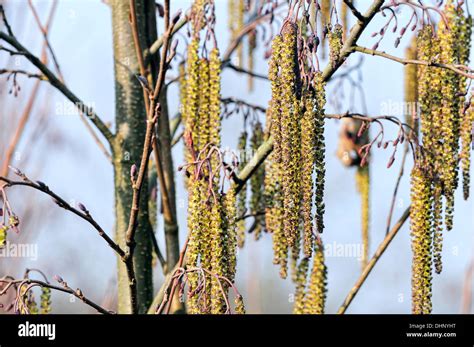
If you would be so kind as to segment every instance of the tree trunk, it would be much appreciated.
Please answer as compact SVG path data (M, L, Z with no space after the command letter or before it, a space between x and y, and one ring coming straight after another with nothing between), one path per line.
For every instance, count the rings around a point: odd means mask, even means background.
M125 235L129 220L132 203L132 189L130 177L130 169L133 164L139 166L141 158L146 128L146 114L142 88L135 75L139 74L139 65L134 44L132 31L129 18L130 12L130 4L128 0L113 0L110 3L112 11L113 44L114 56L115 88L116 135L113 147L113 156L115 193L116 239L120 246L125 248ZM152 230L148 214L148 185L145 179L142 189L139 207L138 225L135 237L136 245L134 256L135 268L137 283L137 297L139 313L145 313L151 302L153 294L152 275L152 246L150 237ZM136 1L136 10L138 30L142 49L148 47L149 41L153 39L152 35L156 36L156 28L154 2L147 0ZM131 313L129 281L123 261L118 259L118 313Z

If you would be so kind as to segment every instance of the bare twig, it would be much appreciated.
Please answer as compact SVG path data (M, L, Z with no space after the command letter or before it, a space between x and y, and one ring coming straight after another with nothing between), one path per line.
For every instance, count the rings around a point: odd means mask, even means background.
M23 181L14 181L0 175L0 181L4 182L3 188L17 186L24 186L32 188L42 192L50 196L57 205L73 213L93 226L99 234L107 243L120 257L124 257L125 253L105 232L102 228L95 220L87 209L81 204L79 209L72 206L62 198L52 191L51 191L49 187L40 181L34 182L29 179L22 173L17 170L17 173L22 177Z
M355 46L351 49L355 52L358 52L370 55L378 56L400 63L404 65L409 64L421 65L442 68L450 70L458 74L466 77L470 79L474 79L474 74L468 73L474 71L472 68L463 65L455 64L447 64L430 61L423 61L419 60L407 59L402 58L391 55L384 52L371 49L364 47L359 46Z
M389 233L380 244L373 256L367 264L355 284L346 297L343 303L340 307L337 313L340 314L344 314L352 301L359 291L361 287L376 264L391 242L408 218L410 213L410 207L408 207Z
M45 64L27 49L13 36L0 31L0 39L6 42L12 46L42 72L52 86L58 90L80 110L86 114L91 121L110 144L112 143L114 136L107 126L98 116L93 109L89 107L72 92Z
M28 279L19 279L15 280L8 276L0 278L0 283L5 285L1 291L0 290L0 295L4 294L9 288L14 287L18 287L27 286L27 291L32 289L33 287L38 286L70 294L74 296L83 302L87 305L95 309L100 313L105 314L114 314L115 312L107 310L86 297L79 288L74 290L68 286L66 282L60 282L61 286L52 285L48 282L37 280L26 278Z

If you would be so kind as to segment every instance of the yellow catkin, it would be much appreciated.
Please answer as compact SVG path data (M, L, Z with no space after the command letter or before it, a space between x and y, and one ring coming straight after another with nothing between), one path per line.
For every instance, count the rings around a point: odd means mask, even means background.
M296 245L296 241L299 230L300 184L299 174L300 154L300 115L299 111L300 105L297 96L298 81L296 71L297 73L297 28L294 23L288 22L282 30L283 40L281 59L281 86L282 90L281 109L281 139L282 161L284 168L282 176L282 181L284 204L284 226L285 232L289 246L293 247Z
M273 262L280 266L280 275L283 279L287 277L288 258L288 244L285 236L284 223L284 212L282 182L283 177L281 140L282 136L281 126L282 98L282 83L279 75L283 46L283 40L281 35L276 35L272 43L272 55L269 68L269 78L271 82L272 95L267 116L269 132L274 140L274 149L267 161L268 165L265 185L267 200L270 204L266 207L266 217L267 227L273 235L273 247L274 257Z
M324 109L326 101L325 90L325 84L322 75L319 71L315 76L313 84L316 101L316 112L315 116L316 120L315 145L316 150L315 151L316 155L315 162L316 175L315 198L316 212L315 216L316 222L316 229L318 233L322 233L324 229L324 217L325 207L324 198L325 176L326 171L325 168L325 139L324 135L325 115L325 109Z
M225 263L227 267L225 274L228 280L232 282L234 281L236 269L237 258L237 240L236 219L237 215L235 190L232 187L225 195L223 199L223 206L222 210L223 216L223 223L222 228L225 232L224 240L225 246Z
M196 131L196 124L198 120L199 104L199 57L198 53L199 45L199 41L197 38L193 38L187 49L186 78L186 88L183 92L186 96L185 102L183 104L183 122L185 129L190 132L194 142L196 139L197 134ZM190 154L185 148L185 158L188 163L190 160Z
M181 63L178 68L179 80L179 89L180 105L179 109L183 123L184 125L186 122L186 113L184 112L186 103L186 92L187 88L186 79L186 68L185 63Z
M273 249L274 256L273 259L273 263L280 266L280 275L283 279L287 277L288 257L288 244L285 235L283 221L284 216L283 209L283 195L281 187L281 163L277 162L275 157L275 153L274 151L266 162L265 189L266 202L265 213L265 219L267 231L272 233Z
M204 198L201 193L202 193L204 182L200 180L196 180L192 177L189 181L189 185L188 189L189 193L188 210L188 219L187 223L190 236L186 252L188 265L192 267L198 267L203 243L203 233L201 219L201 212L203 208L203 202ZM198 300L198 296L194 295L188 301L188 312L194 314L199 313ZM189 275L190 291L196 290L198 283L198 274L193 273Z
M329 31L328 35L330 54L329 58L330 58L331 65L335 68L340 58L341 50L343 46L343 27L339 24L335 24L333 28Z
M460 155L462 175L463 195L464 199L467 200L469 196L470 182L470 155L472 143L472 131L474 119L474 112L473 110L474 106L472 103L470 107L465 113L461 114L460 134L461 140L461 151ZM461 26L459 41L460 49L460 64L468 66L469 62L471 38L473 24L472 17L463 18L463 22ZM461 83L460 87L461 91L466 90L466 78L462 76L460 83ZM461 98L461 102L465 102L464 98ZM464 112L464 106L461 111Z
M445 212L445 223L447 230L451 230L453 225L454 201L454 192L457 186L458 158L460 121L460 105L458 96L460 83L460 78L458 74L447 69L438 69L439 77L441 81L441 88L442 98L440 111L442 112L441 132L443 139L443 144L441 148L441 180L443 181L444 193L446 199ZM440 40L441 52L439 58L444 64L458 64L459 54L460 17L456 9L455 3L451 0L447 2L444 13L449 24L449 29L444 24L440 24L437 34Z
M250 198L250 213L255 215L254 220L255 226L253 231L255 240L260 239L262 231L265 226L265 221L264 217L259 215L264 209L265 205L263 188L265 179L265 168L262 164L252 176L250 180L251 197ZM254 127L251 139L251 146L252 152L256 152L257 150L263 142L263 128L261 123L257 122Z
M265 181L266 197L267 202L265 213L266 228L272 235L274 257L273 258L273 263L280 266L280 275L283 279L287 277L288 259L288 244L285 235L283 221L284 216L283 209L283 195L281 187L281 173L280 164L275 161L274 155L272 155L267 162Z
M28 294L28 299L27 304L30 314L39 314L39 310L38 307L33 291L30 290Z
M211 251L211 270L215 275L224 276L226 275L226 260L225 256L226 248L226 236L224 231L222 228L222 223L221 206L220 202L216 203L213 202L211 209L211 221L209 231L211 239L210 249ZM211 286L211 314L221 314L225 312L225 304L221 287L220 280L213 275L210 280Z
M306 287L307 275L309 264L309 258L303 258L297 268L295 281L296 287L294 298L294 303L293 314L303 314L305 306L305 291Z
M342 39L344 43L346 39L349 31L349 9L348 7L343 0L341 2L341 16L340 14L342 24L343 34Z
M442 96L442 80L440 77L440 70L432 67L420 66L417 69L417 75L418 99L420 114L420 131L422 135L423 155L423 162L427 167L430 174L426 179L430 181L431 201L431 226L433 234L433 254L436 272L441 272L442 266L441 260L442 244L442 233L443 229L442 220L442 190L443 190L441 178L442 161L439 157L442 153L442 129L443 115L441 110ZM440 46L439 39L434 37L433 28L430 26L423 27L418 35L416 43L417 51L417 59L425 61L431 61L438 57L440 53ZM411 290L415 293L415 287Z
M194 0L193 4L192 5L191 11L193 18L193 29L195 33L199 32L203 27L205 23L204 17L205 11L205 7L210 0Z
M299 77L299 69L296 57L296 26L290 21L285 24L281 35L276 36L273 42L272 58L270 62L269 76L272 83L272 97L267 114L267 136L272 136L274 141L274 149L267 161L265 175L265 198L267 202L265 217L267 230L273 234L274 263L280 265L280 273L282 277L287 277L288 256L290 250L293 279L297 276L297 265L301 255L300 251L302 244L305 257L310 258L313 246L313 235L315 231L323 232L324 226L323 216L325 207L323 201L325 178L324 112L325 98L325 85L321 72L313 72L313 79L303 84ZM315 207L315 218L313 218L313 200ZM316 185L312 176L316 171Z
M231 40L236 40L237 36L244 26L245 8L245 0L230 0L228 3L228 27L230 31L230 36ZM238 60L237 62L237 66L242 67L243 59L243 46L241 41L237 48L236 56Z
M301 214L303 221L303 250L305 257L311 257L313 245L313 219L312 212L314 191L313 186L313 179L314 167L316 156L315 149L316 119L317 118L315 100L310 92L304 92L304 111L301 123L301 152L302 168L301 173L302 203Z
M236 15L236 2L240 0L228 0L227 6L228 24L228 28L231 35L231 36L234 35L236 25L235 21Z
M9 228L7 225L1 225L0 228L0 249L4 247L6 243L7 237L7 232Z
M418 134L418 130L416 128L418 124L414 122L414 116L416 116L417 108L416 104L418 100L418 74L417 72L418 66L414 64L407 64L404 69L405 76L404 77L404 83L405 87L404 91L405 97L404 96L407 113L405 115L405 122L409 125L414 129L416 135ZM417 60L416 36L414 36L410 44L407 48L405 52L405 58L411 60Z
M221 127L221 102L220 98L221 84L221 61L219 55L219 51L216 47L210 52L209 63L209 78L210 82L209 109L210 114L209 119L209 124L210 134L209 141L214 145L220 147L221 141L220 135Z
M463 183L463 196L466 201L469 197L470 183L471 151L472 143L472 130L474 122L474 103L472 103L470 107L463 116L461 126L461 145L462 143L461 158L462 175Z
M271 133L274 139L274 149L271 155L274 162L281 163L282 154L281 145L281 119L280 115L282 107L282 85L279 76L279 72L282 55L283 43L282 35L278 35L273 39L272 46L272 55L269 66L269 77L271 84L272 97L269 105L271 125Z
M39 313L42 314L49 314L51 311L51 289L46 287L41 287L40 307L40 309Z
M363 252L361 262L362 269L364 269L368 262L369 256L370 241L369 234L370 205L370 180L369 167L366 163L366 165L362 167L358 167L356 173L356 182L358 190L361 196L361 220L362 238Z
M254 53L257 46L257 30L253 30L249 33L248 38L248 48L247 65L247 69L252 72L254 69ZM248 92L252 92L254 88L254 79L252 75L248 75Z
M325 264L324 249L322 242L319 238L315 243L316 245L314 251L313 264L310 276L309 277L307 292L305 296L304 308L303 313L308 314L324 314L327 288L327 269Z
M426 160L434 174L439 170L435 158L437 151L438 134L440 133L440 113L436 111L440 108L441 98L441 82L437 75L436 68L420 65L417 72L418 78L418 95L421 117L421 128L423 147L426 153ZM432 26L426 25L419 31L417 39L417 56L419 60L428 61L432 61L439 53L439 42L434 36L433 30Z
M198 116L195 135L193 138L195 148L199 153L210 141L210 94L210 83L209 66L209 62L206 58L201 58L199 65L199 107Z
M410 224L412 243L412 251L413 255L412 266L412 314L427 314L431 312L432 262L432 237L431 230L432 226L431 209L431 186L426 174L420 166L416 165L413 169L411 175L411 197Z
M247 185L245 185L238 194L237 211L237 215L241 218L237 223L237 243L239 248L243 247L245 243L246 229L246 223L244 218L243 218L246 213L247 189ZM245 167L247 163L247 143L248 133L244 130L241 134L238 140L239 162L239 170Z
M328 29L327 28L331 21L331 0L323 0L318 3L320 3L321 13L321 21L320 19L321 27L321 32L323 32ZM324 34L321 37L321 59L325 59L327 54L326 51L326 44L327 38Z
M242 30L244 26L245 6L245 0L238 0L237 17L237 30L234 38L239 34L240 30ZM243 62L244 53L243 49L243 45L244 44L240 43L237 49L238 62L238 66L242 68Z
M235 298L235 313L238 314L244 314L246 313L243 299L241 295L237 295Z
M440 274L442 270L442 250L443 238L442 231L443 233L442 214L442 190L441 185L437 184L432 187L432 214L431 218L433 237L433 259L436 273Z

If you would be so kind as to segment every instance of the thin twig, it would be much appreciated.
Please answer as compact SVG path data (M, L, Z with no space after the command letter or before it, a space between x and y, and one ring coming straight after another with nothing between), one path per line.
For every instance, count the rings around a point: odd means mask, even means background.
M376 264L391 242L408 218L410 213L410 205L397 222L393 227L389 234L387 234L383 241L380 244L373 256L367 264L355 284L349 292L346 297L343 303L340 307L337 313L340 314L344 314L352 301L359 291L361 287Z
M0 175L0 181L3 181L5 183L2 188L8 187L19 186L23 186L30 187L46 194L53 198L53 200L58 206L63 208L71 212L86 221L90 224L97 230L99 234L116 253L121 257L125 257L125 252L121 249L119 245L114 242L105 232L102 228L95 220L91 215L89 211L81 209L80 210L72 206L62 198L52 191L50 189L48 186L41 182L33 182L23 175L23 181L14 181Z
M114 136L107 126L99 117L91 107L89 107L81 100L44 64L18 41L15 37L1 31L0 32L0 39L6 42L12 46L42 72L52 86L58 90L78 108L87 115L90 120L111 145L114 137Z
M359 46L353 46L353 51L375 56L379 56L405 65L410 64L421 65L426 66L437 67L450 70L458 74L470 79L474 79L474 74L470 74L469 71L474 71L472 68L463 65L455 64L447 64L430 61L415 60L411 59L406 59L394 56L381 51L379 51Z
M74 290L68 286L66 282L62 282L62 286L53 285L48 282L38 280L30 279L21 279L15 280L8 277L0 278L0 283L4 283L8 286L7 289L12 286L21 285L28 285L30 289L35 285L70 294L74 296L89 306L95 309L100 313L105 314L114 314L115 312L107 310L86 297L79 288ZM6 289L4 288L2 292Z

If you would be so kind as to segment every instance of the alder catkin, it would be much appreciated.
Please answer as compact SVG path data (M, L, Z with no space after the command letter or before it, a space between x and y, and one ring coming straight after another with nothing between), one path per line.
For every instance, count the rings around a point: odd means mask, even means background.
M288 22L282 30L283 42L281 56L281 86L282 90L281 101L281 140L282 162L285 166L282 176L282 182L284 206L284 227L287 240L290 247L296 246L295 245L299 228L299 207L300 181L299 177L300 151L300 135L299 137L300 126L299 101L297 97L297 90L299 81L297 79L297 28L294 23Z
M310 66L304 64L300 67L297 57L296 26L292 21L287 21L282 30L282 34L274 37L272 56L270 63L269 75L272 86L272 96L267 113L267 137L272 136L274 141L274 149L267 160L265 171L265 220L267 230L273 234L274 263L280 265L280 273L283 278L287 276L288 255L291 250L292 275L297 277L297 266L303 248L304 257L311 258L312 253L314 233L323 231L324 227L323 217L325 208L324 201L325 169L324 120L325 86L321 71L304 72ZM300 77L300 71L312 78L303 81ZM313 218L313 203L316 207ZM316 175L316 184L313 180Z
M470 183L470 160L472 144L472 132L474 120L474 102L471 102L471 104L467 110L463 106L461 109L461 122L460 126L461 148L460 154L462 175L463 196L466 201L469 197ZM459 41L460 49L460 64L467 66L469 64L470 48L473 23L472 17L470 15L468 18L462 17L463 21L461 25ZM461 92L466 89L467 80L465 76L460 76L460 86ZM461 102L465 102L465 97L460 98Z
M323 33L321 37L321 59L325 59L327 54L326 51L326 47L327 35L324 34L328 30L328 26L331 22L331 0L323 0L319 2L321 10L321 21L320 19L321 26L321 32Z
M415 165L411 174L411 195L410 224L412 243L413 260L412 261L412 314L426 314L431 312L432 262L431 205L431 186L426 174L419 165Z
M404 82L405 88L404 92L405 96L405 104L408 110L405 115L405 121L410 127L414 129L415 135L418 135L418 122L415 123L415 116L417 116L417 112L418 90L418 66L415 64L407 64L404 69ZM416 36L414 36L410 44L407 48L405 52L405 58L411 60L417 60Z
M346 39L348 34L349 26L349 9L344 0L342 0L341 3L341 20L342 24L343 34L342 39L344 43Z
M246 231L246 223L244 218L243 218L247 210L246 206L247 198L247 185L244 185L240 191L237 198L237 215L240 219L237 223L237 243L239 248L243 247L245 243ZM238 140L238 150L240 154L239 157L239 170L241 170L246 166L247 162L247 143L248 133L244 130L241 134Z
M441 126L441 130L443 139L441 163L441 180L443 181L444 193L446 199L445 212L445 223L447 230L451 230L453 225L454 203L454 192L457 186L458 160L460 117L460 104L458 95L460 83L460 79L458 74L448 69L438 69L439 77L441 80L441 91L442 95L441 106L442 119ZM459 55L459 46L458 42L460 33L460 16L456 9L455 3L451 0L445 6L444 13L449 24L449 29L445 24L441 23L437 32L440 42L441 52L439 58L444 64L457 64Z
M199 65L199 105L198 118L196 121L196 129L195 136L193 137L195 148L200 153L206 144L211 143L210 138L210 89L209 60L201 57Z
M265 226L265 218L259 214L263 212L265 208L264 194L265 166L260 165L251 177L250 182L251 195L250 200L250 213L254 215L254 220L255 226L253 231L255 240L260 239L261 233ZM260 122L255 123L251 140L251 148L253 153L255 153L263 142L264 140L263 128Z
M322 233L324 229L324 221L325 205L324 200L325 178L326 169L325 168L325 138L324 134L325 116L325 109L324 109L326 101L325 90L325 83L321 72L317 72L313 81L316 101L316 114L315 112L316 122L315 142L316 154L315 164L316 174L315 199L316 211L315 217L316 221L316 229L318 233Z
M40 306L40 314L49 314L51 311L51 289L47 287L41 287Z
M304 257L301 261L297 268L295 275L295 279L296 287L294 298L294 303L293 314L302 314L306 312L304 312L305 306L305 300L306 292L305 294L306 287L307 275L309 264L309 258Z
M322 242L319 238L315 243L312 269L309 278L307 292L305 296L304 311L305 314L324 314L325 308L327 287L327 269L325 264L324 249Z
M370 245L369 234L370 204L370 180L369 165L367 164L362 167L358 167L356 173L356 183L358 191L361 197L361 218L362 240L363 252L361 262L362 269L366 268L369 258L369 249Z
M218 48L213 48L210 53L209 62L209 81L210 85L209 90L209 128L210 129L209 140L214 146L220 147L221 143L221 135L220 137L221 129L221 62Z
M329 30L328 37L329 42L330 56L329 56L332 67L335 69L340 58L341 51L343 46L343 27L339 24L335 24L334 27L329 26Z
M314 165L316 158L315 148L316 120L317 115L316 110L315 99L307 91L304 95L304 111L301 123L301 157L302 163L301 178L302 200L301 214L303 221L303 250L305 257L311 257L313 246L313 218L312 213L314 193L313 182Z

